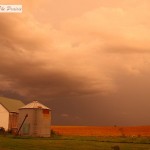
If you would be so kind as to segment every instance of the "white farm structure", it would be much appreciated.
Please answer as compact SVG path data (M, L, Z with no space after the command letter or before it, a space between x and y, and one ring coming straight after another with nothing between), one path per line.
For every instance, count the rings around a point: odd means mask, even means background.
M3 97L0 97L0 127L2 127L7 131L13 131L13 132L23 136L27 136L44 137L50 137L51 133L50 131L51 119L51 109L42 104L37 101L33 101L33 102L26 105L24 105L24 103L18 100L11 99Z
M17 130L18 126L18 122L19 112L18 110L19 108L24 106L24 103L18 100L11 99L3 97L0 97L0 127L3 127L6 131L13 130Z
M20 128L19 130L19 134L25 136L45 137L50 137L50 133L51 115L51 110L49 108L42 104L37 101L33 101L33 102L28 104L25 106L20 108L19 111L19 124Z

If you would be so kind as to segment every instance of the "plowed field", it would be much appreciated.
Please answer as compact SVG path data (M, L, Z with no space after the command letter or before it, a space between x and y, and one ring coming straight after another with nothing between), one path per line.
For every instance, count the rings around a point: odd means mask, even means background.
M92 126L52 126L52 130L53 130L57 133L61 135L67 135L73 136L77 135L78 136L139 136L137 137L144 136L150 136L150 126L146 126L130 127L108 127Z

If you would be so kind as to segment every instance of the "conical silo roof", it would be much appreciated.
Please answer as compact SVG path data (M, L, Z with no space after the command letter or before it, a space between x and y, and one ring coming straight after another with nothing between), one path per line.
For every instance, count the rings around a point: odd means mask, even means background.
M49 109L49 110L51 109L42 104L37 101L34 101L26 105L25 106L20 108L21 109Z

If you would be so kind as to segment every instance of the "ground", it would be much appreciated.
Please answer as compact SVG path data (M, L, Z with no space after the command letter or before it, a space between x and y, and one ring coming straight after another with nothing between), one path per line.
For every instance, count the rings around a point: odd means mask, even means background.
M133 138L125 137L127 138L115 137L88 137L72 136L74 137L66 136L62 136L47 138L41 138L21 137L5 136L0 136L0 150L51 150L49 149L54 150L112 150L112 147L117 146L121 149L119 150L150 150L150 138L144 137Z
M150 132L150 127L115 127L117 126L111 127L76 127L78 126L71 127L57 126L53 126L52 128L53 132L53 136L49 138L44 138L26 137L9 135L9 134L4 135L0 135L0 150L52 150L150 150L150 136L148 136ZM114 147L116 146L116 149ZM117 149L118 146L119 149Z

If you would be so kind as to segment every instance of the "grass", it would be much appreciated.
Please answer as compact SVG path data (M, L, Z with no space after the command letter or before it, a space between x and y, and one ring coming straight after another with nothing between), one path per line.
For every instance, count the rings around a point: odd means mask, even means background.
M120 150L150 150L150 138L146 137L138 137L134 138L128 137L124 138L120 137L93 137L69 136L57 136L50 138L39 138L25 137L1 136L0 137L0 150L51 150L49 149L54 150L111 150L111 147L117 145L120 147Z

